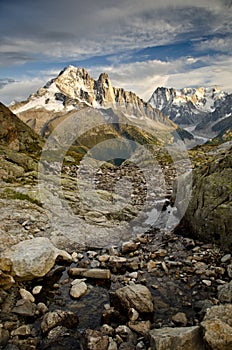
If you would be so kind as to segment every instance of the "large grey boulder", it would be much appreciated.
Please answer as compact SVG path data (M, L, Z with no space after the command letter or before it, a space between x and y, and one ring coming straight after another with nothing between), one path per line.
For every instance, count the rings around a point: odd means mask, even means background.
M208 163L202 165L194 170L193 175L193 187L192 196L187 210L179 225L175 231L184 235L187 235L206 242L212 242L220 245L224 250L231 251L232 247L232 232L231 230L232 224L232 147L231 146L212 157L214 158ZM177 203L178 209L181 209L181 203Z
M58 249L52 244L48 238L39 237L29 240L23 241L13 246L9 249L3 252L3 256L2 260L7 259L11 261L12 267L12 274L18 277L27 279L31 279L44 276L49 272L54 265L56 260L59 255L65 260L72 261L71 256L67 252Z

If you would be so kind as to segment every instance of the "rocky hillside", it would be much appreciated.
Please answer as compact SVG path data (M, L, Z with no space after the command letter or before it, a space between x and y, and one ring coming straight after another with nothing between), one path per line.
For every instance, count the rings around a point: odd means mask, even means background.
M231 141L218 148L217 154L214 150L210 161L201 165L194 170L193 183L193 191L189 206L180 224L175 231L208 242L218 244L225 250L232 251L232 233L231 229L232 225L232 151Z
M12 150L17 151L21 151L34 152L40 150L42 145L42 141L40 137L29 127L24 123L14 114L5 106L0 102L0 145L4 146Z
M107 74L104 73L99 76L98 80L94 80L84 68L79 68L72 66L68 66L55 78L48 82L44 87L39 89L36 93L31 95L27 100L19 103L14 103L9 108L20 117L25 122L39 133L41 133L45 124L56 117L72 112L84 107L103 108L113 108L122 111L128 117L135 119L141 119L148 118L165 126L175 128L175 125L157 109L154 109L152 106L141 99L134 93L123 89L113 87Z
M185 127L194 134L209 138L215 137L215 136L232 128L232 102L231 104L232 95L219 90L217 87L211 88L185 88L180 90L162 87L156 89L148 102L155 108L159 109L172 120L177 124L183 127Z

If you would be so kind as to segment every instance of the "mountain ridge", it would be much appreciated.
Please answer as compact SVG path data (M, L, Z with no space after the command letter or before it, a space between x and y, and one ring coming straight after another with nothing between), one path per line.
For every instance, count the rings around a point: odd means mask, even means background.
M90 75L85 68L80 68L72 66L68 66L63 69L56 78L53 78L35 93L29 96L27 100L17 103L12 104L8 107L23 120L38 132L40 132L42 126L39 120L41 117L41 110L46 114L45 120L53 116L64 114L78 110L83 107L104 108L109 108L113 107L122 111L129 117L141 119L148 118L161 123L169 127L176 128L175 124L171 121L159 110L154 108L131 91L127 91L122 88L113 87L110 81L109 76L105 73L100 74L98 80L94 80ZM39 116L32 116L36 112Z
M218 134L232 129L232 106L231 102L232 98L232 94L230 94L220 90L217 86L210 88L203 88L205 87L177 89L162 87L158 87L154 92L148 102L155 108L159 109L180 127L185 128L196 136L200 136L210 138L217 137Z

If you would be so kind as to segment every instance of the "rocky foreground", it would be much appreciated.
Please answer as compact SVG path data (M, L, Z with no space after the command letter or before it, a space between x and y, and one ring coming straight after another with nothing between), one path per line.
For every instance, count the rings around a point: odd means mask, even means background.
M225 250L220 247L220 239L206 243L198 239L189 238L186 230L185 237L166 228L150 228L147 232L134 234L133 238L115 245L109 245L104 248L96 248L98 243L80 248L50 234L51 230L43 210L35 200L31 204L33 187L29 175L26 186L29 192L23 202L17 197L1 198L2 203L9 207L15 203L15 216L2 214L2 228L7 229L3 235L0 265L0 293L1 317L0 340L1 348L9 350L26 349L64 349L109 350L123 349L190 350L202 349L229 350L232 345L232 258L229 249ZM120 168L109 167L107 174L105 167L98 173L96 184L100 190L110 190L110 184L121 172ZM101 216L82 208L80 214L86 216L86 220L93 221L95 229L102 224ZM67 196L71 194L70 180L76 171L75 167L65 167ZM219 161L216 167L211 165L208 174L212 176L212 168L218 173L219 163L226 169L225 160L229 153L220 150L220 158L224 153L224 161ZM22 186L23 179L17 183L5 184L5 190L14 188L14 196ZM133 198L141 206L145 191L141 189ZM168 166L165 175L170 181L170 187L174 177L173 173ZM165 187L160 194L160 199L170 198L171 192L164 194ZM230 242L230 233L225 229L221 231L223 237L228 234L228 249ZM229 202L224 200L221 207L229 211ZM123 175L133 174L126 165ZM210 213L201 202L207 219ZM197 152L194 156L199 160L201 153ZM218 228L224 219L218 219ZM230 164L224 172L228 175ZM193 184L194 192L198 176ZM218 185L218 194L223 193ZM205 162L206 153L202 153ZM193 207L190 202L189 211ZM164 212L168 210L164 204ZM220 205L214 209L220 209Z
M108 249L80 251L69 254L54 247L47 238L40 237L22 242L12 247L8 259L1 259L2 270L0 278L1 288L0 300L1 304L1 320L0 343L3 349L117 349L230 349L232 344L232 261L231 254L224 254L215 246L179 236L165 230L154 230L146 234L140 235L118 247L112 246Z

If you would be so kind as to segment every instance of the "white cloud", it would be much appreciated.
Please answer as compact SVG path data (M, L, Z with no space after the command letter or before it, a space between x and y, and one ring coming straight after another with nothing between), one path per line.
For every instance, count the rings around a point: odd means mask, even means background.
M144 62L139 62L108 67L94 67L88 71L94 76L95 80L99 74L104 71L108 73L113 85L117 87L121 87L133 91L147 101L156 88L162 86L178 88L182 88L190 86L201 86L210 87L217 85L223 90L232 93L232 85L231 87L232 73L230 68L232 65L232 58L225 56L218 56L213 58L207 57L201 57L201 59L204 63L204 67L195 68L190 65L198 61L197 59L189 57L167 62L163 62L158 60L152 60Z
M199 86L210 87L217 85L223 90L232 93L232 88L231 84L232 78L232 73L230 68L232 65L232 58L224 55L212 57L200 57L204 63L204 67L195 68L191 65L197 63L197 59L189 57L166 62L158 60L151 60L143 62L138 62L126 64L121 64L106 66L90 67L89 72L95 80L103 72L108 73L113 86L117 87L121 87L127 90L133 91L145 100L148 100L155 89L161 86L180 88L191 86ZM43 86L48 80L57 76L60 71L55 70L44 70L39 78L30 79L24 76L19 82L14 82L4 86L0 91L0 98L3 103L8 104L14 100L23 100Z
M26 78L22 78L22 80L5 85L1 90L0 88L0 98L1 102L7 105L9 105L12 101L16 100L17 101L21 101L25 99L31 94L38 90L39 88L43 86L45 82L43 79L37 78L32 79Z
M216 37L208 40L204 40L195 44L196 49L201 51L210 49L212 50L226 52L230 53L231 52L232 42L232 37L218 38Z
M8 31L0 29L1 37L1 65L5 65L11 62L15 64L21 64L32 60L37 61L44 59L51 61L55 59L61 61L79 59L95 55L110 54L118 54L126 50L141 49L151 46L173 43L183 35L185 39L196 32L200 35L205 35L213 33L224 33L231 26L231 12L227 11L222 0L174 0L132 0L118 0L117 6L111 1L102 0L97 2L89 0L85 2L70 0L68 6L61 0L46 2L46 11L44 11L45 1L41 0L36 6L36 13L33 6L26 9L27 17L24 18L24 22L14 22L14 33L12 29L12 22L9 18ZM17 4L19 12L23 10L22 6ZM31 25L31 31L26 31L27 25Z

